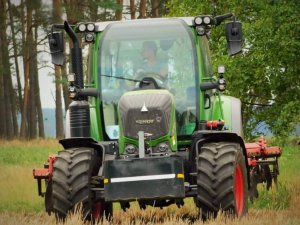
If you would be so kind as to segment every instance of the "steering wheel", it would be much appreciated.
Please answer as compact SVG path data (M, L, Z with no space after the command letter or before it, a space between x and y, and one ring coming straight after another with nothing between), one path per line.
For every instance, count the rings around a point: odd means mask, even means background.
M142 71L138 73L138 79L142 81L139 83L139 87L141 88L145 88L150 89L154 87L155 89L159 89L166 85L164 85L165 78L161 75L157 73L150 72L146 72ZM150 87L147 87L148 86Z

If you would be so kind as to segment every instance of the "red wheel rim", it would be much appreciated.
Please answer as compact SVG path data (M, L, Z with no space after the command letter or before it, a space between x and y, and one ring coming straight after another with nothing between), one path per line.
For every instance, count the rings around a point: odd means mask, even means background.
M101 217L102 211L102 204L99 202L97 202L96 204L95 202L92 212L93 219L97 220L97 219Z
M244 206L244 191L243 176L242 171L240 165L237 165L236 169L235 184L235 203L237 216L240 217L242 214Z

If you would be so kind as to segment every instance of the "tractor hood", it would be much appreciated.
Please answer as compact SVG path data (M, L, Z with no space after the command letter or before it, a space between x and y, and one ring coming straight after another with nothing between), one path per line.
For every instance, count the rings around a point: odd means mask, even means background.
M150 135L151 139L156 139L163 136L170 135L171 133L171 114L174 107L174 103L172 95L168 91L164 90L144 90L140 91L135 91L129 92L123 95L120 100L119 105L119 110L121 121L121 128L125 137L136 139L138 138L138 132L143 131Z

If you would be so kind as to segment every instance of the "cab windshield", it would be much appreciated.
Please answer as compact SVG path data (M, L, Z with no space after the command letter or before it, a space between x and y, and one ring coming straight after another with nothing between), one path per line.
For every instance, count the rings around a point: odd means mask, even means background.
M139 81L145 77L152 77L160 88L167 89L173 94L176 108L177 134L179 136L192 134L195 128L196 88L195 90L196 68L195 55L190 28L181 20L175 19L163 19L161 20L133 21L122 23L114 23L108 26L104 32L99 54L99 71L102 102L105 127L106 133L110 139L117 139L119 135L117 106L121 96L126 92L135 90L139 88Z

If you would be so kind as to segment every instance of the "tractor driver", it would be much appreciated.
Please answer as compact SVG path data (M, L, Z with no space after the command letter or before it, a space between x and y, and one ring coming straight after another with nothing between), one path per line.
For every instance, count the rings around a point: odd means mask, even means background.
M150 77L153 76L153 78L157 78L163 82L164 84L167 79L168 71L168 67L167 63L162 62L157 59L157 46L155 42L153 41L144 41L143 44L142 48L141 53L143 59L143 63L137 71L138 76L136 77L141 78L141 76L145 77L149 74Z

